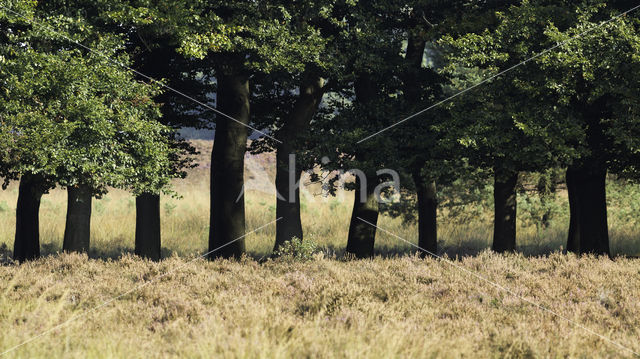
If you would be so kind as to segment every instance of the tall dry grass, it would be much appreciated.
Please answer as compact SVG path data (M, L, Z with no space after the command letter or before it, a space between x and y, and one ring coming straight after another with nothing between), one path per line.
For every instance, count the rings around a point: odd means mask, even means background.
M207 251L209 211L209 199L208 178L198 170L188 180L176 182L175 189L182 197L163 196L161 201L162 243L164 257L173 254L185 255ZM135 227L135 197L123 191L113 189L101 199L93 201L91 236L91 255L113 257L133 250ZM302 196L302 220L306 238L310 238L329 251L341 252L345 248L353 198L353 193L347 192L339 198L309 198ZM450 223L443 217L439 224L442 251L451 255L476 253L490 246L492 227L490 218L465 224ZM61 251L66 211L66 191L56 189L43 197L40 214L42 247L45 254ZM559 249L564 243L564 227L556 226L539 233L533 228L519 228L519 246L528 253L547 252ZM275 197L256 191L248 191L245 198L247 206L247 231L275 220ZM12 250L15 221L15 208L17 197L17 184L0 193L0 244L8 250ZM254 256L261 257L269 254L273 246L275 226L270 226L246 237L248 252ZM404 223L401 218L392 218L385 215L380 218L379 226L402 237L415 242L417 234L416 223ZM392 237L379 234L376 239L376 252L383 254L409 251L410 246ZM615 247L616 240L614 236L613 241Z
M548 308L566 319L555 316L484 282L443 261L410 257L349 261L318 259L306 262L274 261L259 263L253 260L211 262L172 257L156 264L128 255L118 260L88 260L82 255L51 256L19 266L0 266L0 350L6 350L78 315L76 319L10 352L7 357L28 358L146 358L150 357L353 358L433 357L448 358L632 358L631 353L580 328L584 326L635 352L640 351L640 274L637 260L566 256L557 254L546 257L525 258L521 255L500 255L484 252L477 256L466 257L457 264ZM166 272L161 279L125 295L95 311L85 312Z

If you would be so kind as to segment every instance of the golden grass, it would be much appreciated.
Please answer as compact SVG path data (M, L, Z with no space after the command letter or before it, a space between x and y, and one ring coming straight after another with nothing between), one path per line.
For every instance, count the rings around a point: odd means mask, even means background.
M209 212L208 180L203 174L193 173L195 177L183 182L177 182L175 187L182 197L178 199L164 196L161 205L163 246L163 254L168 257L173 253L186 255L205 252L207 247ZM133 251L135 227L135 198L125 191L113 190L101 199L94 200L92 218L91 257L117 257L123 252ZM303 199L302 218L306 238L311 238L321 246L340 253L345 248L351 210L353 193L343 193L341 199L327 198ZM470 253L476 253L490 246L492 226L489 220L484 223L476 220L468 225L448 224L446 220L440 224L441 245L450 255ZM41 241L44 254L60 252L64 230L66 207L66 192L57 188L43 197L41 208ZM249 191L246 196L247 210L247 231L275 220L275 197L254 191ZM519 241L522 248L532 247L531 251L541 250L546 251L561 248L564 238L563 229L553 228L539 235L533 228L521 228ZM4 244L10 250L13 246L17 184L0 193L0 204L4 204L5 211L0 212L0 245ZM259 257L269 255L273 245L275 226L270 226L254 234L249 234L246 239L249 254ZM379 226L409 240L416 240L416 225L404 223L401 219L382 216L379 222ZM392 237L379 235L376 240L376 250L382 254L409 250L410 246Z
M182 196L178 198L163 196L161 205L163 248L163 256L203 253L207 250L209 204L208 169L197 169L192 171L187 179L175 181L175 190ZM90 257L117 257L124 253L133 251L135 227L135 199L131 194L118 190L113 190L93 204L91 250ZM327 250L341 254L345 247L353 198L353 192L340 192L337 198L326 198L316 194L320 191L313 186L308 186L307 195L302 196L302 218L306 238L311 238ZM492 232L491 213L464 224L454 223L446 216L441 216L439 224L440 252L450 256L474 254L490 247ZM61 251L66 209L66 191L56 189L43 197L40 218L43 255ZM553 222L552 226L539 232L534 226L520 225L518 229L518 249L528 255L548 254L562 249L565 244L568 221L562 218ZM256 190L249 190L246 195L247 223L248 231L275 220L275 196ZM9 253L13 246L17 184L13 184L6 191L0 191L0 248L4 248L5 255ZM615 216L610 216L611 247L613 254L640 255L640 230L615 220ZM271 254L276 226L270 226L246 237L249 255L259 258ZM416 243L417 231L416 223L403 223L402 219L381 216L378 226ZM390 236L379 233L376 239L376 252L382 254L404 253L411 250L410 246Z
M365 357L378 358L401 357L496 357L519 358L541 357L602 358L632 357L631 354L567 322L483 282L442 261L408 256L356 261L318 259L308 262L267 261L262 264L250 259L237 262L196 260L190 262L180 257L171 257L159 263L144 261L129 255L117 260L87 260L85 255L64 255L47 257L24 265L0 267L0 348L6 350L74 316L163 273L170 274L9 353L7 357L132 358L161 357ZM484 251L478 256L465 258L457 263L514 291L635 351L640 351L640 278L637 260L579 257L556 254L540 258L526 258L521 255L503 256Z

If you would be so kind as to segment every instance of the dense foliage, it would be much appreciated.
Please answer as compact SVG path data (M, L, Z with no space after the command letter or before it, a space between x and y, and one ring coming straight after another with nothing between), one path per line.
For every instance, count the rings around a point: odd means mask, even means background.
M419 220L419 246L430 252L437 251L438 192L446 211L457 206L449 198L473 200L474 193L493 190L495 251L516 250L517 193L532 185L540 194L539 203L522 202L529 219L544 227L556 210L550 204L565 170L570 203L569 251L609 253L606 205L606 177L609 172L635 181L639 178L640 23L632 5L624 1L591 0L582 2L535 0L507 1L434 0L230 1L197 0L185 1L12 1L0 10L0 65L0 147L0 174L7 182L21 178L25 196L37 182L40 193L56 185L70 188L89 187L93 196L104 193L111 187L124 188L138 195L139 239L151 234L155 259L160 257L160 191L168 191L171 178L183 176L193 150L175 131L183 127L216 128L211 171L210 250L214 256L239 257L245 251L244 158L247 147L254 153L276 151L277 226L276 249L294 238L303 241L299 189L291 189L304 170L318 169L311 178L320 180L319 170L330 174L326 189L334 194L345 170L356 169L357 179L345 185L356 193L346 250L362 257L372 256L379 211ZM379 205L379 185L390 178L377 171L384 168L395 170L402 184L400 203ZM40 197L34 196L30 214L37 213ZM153 223L154 231L145 231L145 223ZM488 177L493 176L493 187L485 186Z
M107 58L111 57L122 63L128 63L126 55L119 54L122 44L114 37L96 35L89 26L80 19L54 17L32 19L50 26L67 26L68 32L62 35L72 37L99 52L89 52L69 46L67 40L43 27L22 23L27 27L12 26L2 46L0 77L3 84L1 107L3 137L8 139L8 171L14 175L38 174L51 180L51 186L58 184L64 187L82 185L90 186L96 194L102 193L109 187L130 189L136 192L168 190L169 179L178 175L179 170L172 161L178 153L170 144L166 133L171 130L157 122L160 116L158 105L153 100L160 90L155 86L135 81L131 72L114 66Z

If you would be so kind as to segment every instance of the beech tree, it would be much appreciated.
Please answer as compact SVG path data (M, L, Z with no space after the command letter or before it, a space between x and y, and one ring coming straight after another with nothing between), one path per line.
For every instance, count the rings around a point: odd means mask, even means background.
M431 253L437 253L437 219L438 203L436 183L446 184L452 177L458 161L450 156L454 148L442 132L446 130L449 115L444 107L430 109L425 115L421 114L381 134L390 136L397 139L398 167L406 172L410 180L402 186L415 193L415 208L418 224L418 246ZM444 99L444 85L447 79L437 72L444 65L441 50L434 44L443 34L458 30L458 26L451 26L460 22L462 12L468 24L478 10L466 7L467 3L463 1L413 1L410 8L403 18L401 28L406 33L406 47L404 51L404 59L400 67L400 76L402 84L396 120L411 116Z
M193 11L195 15L190 31L183 35L181 50L185 55L202 59L215 75L217 87L217 109L214 144L212 155L211 180L211 211L209 245L210 251L219 248L210 257L238 257L244 253L245 216L243 187L244 157L247 146L248 129L251 125L250 105L252 92L249 82L253 77L282 71L301 73L305 71L305 64L314 63L323 42L321 35L312 24L305 24L303 15L278 2L250 2L194 1ZM273 126L269 126L259 134L272 137ZM317 102L318 93L314 93L312 102ZM285 141L275 140L279 145Z
M122 48L121 41L107 34L95 32L93 28L79 18L37 16L37 11L34 18L27 21L5 13L2 19L15 24L2 47L2 65L0 77L5 89L0 109L3 125L1 131L12 140L10 171L13 176L21 176L20 197L18 202L15 258L21 260L38 257L38 205L42 193L56 185L67 187L69 197L63 249L70 251L88 251L89 244L91 198L105 193L108 187L131 189L137 193L167 189L171 178L177 175L178 169L174 161L180 152L169 144L168 135L171 129L157 123L160 113L152 98L160 92L156 87L136 81L130 72L114 66L101 55L78 48L57 33L49 32L48 28L64 29L65 35L123 63L128 63L128 58L117 50Z
M636 17L620 17L603 25L603 23L631 8L622 6L612 6L604 2L597 2L591 6L579 10L577 23L566 30L552 25L548 30L550 41L568 43L557 51L546 55L540 61L540 68L549 74L546 88L559 96L559 104L565 108L570 118L580 127L582 136L580 141L573 143L579 155L568 167L566 181L569 194L570 216L567 250L580 253L610 254L607 219L606 184L607 171L637 179L638 150L640 134L640 124L638 120L640 81L638 74L640 67L640 23ZM581 37L574 41L567 41L576 36Z
M278 71L261 76L256 76L254 91L254 122L258 127L271 128L274 138L263 137L251 143L251 151L255 153L276 150L276 170L275 187L277 192L276 201L276 217L280 219L276 224L276 237L274 249L275 254L281 245L294 238L303 239L300 206L300 192L299 183L302 172L313 168L317 159L309 153L310 137L315 135L311 130L311 124L321 104L324 95L340 84L341 68L341 61L344 57L340 50L344 47L340 42L340 33L347 26L341 18L352 10L352 5L337 1L296 3L284 1L281 6L291 18L289 31L304 36L308 34L316 34L316 40L305 44L307 55L300 59L300 70L290 71Z
M189 4L183 1L166 1L155 3L142 0L138 1L81 1L70 3L64 1L52 0L39 4L39 9L48 14L59 14L71 17L81 14L98 31L116 36L123 40L124 47L119 50L128 54L131 66L137 71L136 78L139 82L158 80L171 89L165 89L153 99L159 104L162 116L158 120L162 123L177 130L168 132L171 145L179 150L183 157L173 159L178 167L185 168L192 166L189 155L195 153L195 149L185 140L178 135L178 129L185 127L206 128L208 124L199 117L206 109L193 98L206 102L208 94L214 91L196 62L183 56L177 52L180 42L180 34L184 31L189 19ZM147 192L136 195L135 254L155 260L160 259L161 251L160 192ZM187 174L182 172L181 177Z
M519 171L536 171L569 163L576 153L570 143L580 139L580 129L568 116L563 108L548 105L557 103L558 97L543 89L548 75L537 66L527 63L514 67L555 44L545 35L550 22L564 28L575 22L574 7L556 2L539 2L534 4L525 1L518 5L509 7L506 12L497 12L497 23L492 27L476 33L470 33L457 37L447 36L439 43L449 49L450 63L447 70L455 77L453 87L462 90L507 69L511 70L456 99L451 106L453 119L448 135L457 139L473 165L493 170L494 179L494 204L495 210L493 243L492 248L497 251L513 251L516 247L516 187Z
M452 137L443 135L448 131L448 114L445 108L438 108L396 126L386 128L443 99L445 78L436 72L442 63L435 41L445 34L462 33L487 22L484 16L488 9L503 6L502 0L479 3L470 1L383 1L370 3L367 7L358 8L345 18L350 30L344 38L346 52L344 81L347 85L342 98L333 102L334 113L329 114L327 133L340 133L339 150L326 169L364 169L369 189L360 189L360 180L356 178L354 209L351 222L347 250L361 257L372 255L376 229L362 219L375 225L380 208L372 199L374 189L382 180L375 175L376 170L386 167L392 168L404 175L403 186L416 192L417 200L419 246L433 253L437 251L437 201L435 181L451 181L464 156L452 157L457 147ZM315 144L329 153L332 149ZM406 184L406 178L413 179L413 184ZM361 191L367 192L364 197L359 196Z
M337 84L331 87L333 92L326 102L326 107L312 123L312 131L316 136L309 142L317 162L326 171L338 170L344 172L354 168L355 182L346 184L346 188L354 191L354 201L347 241L347 252L360 258L373 256L377 221L379 214L379 204L375 189L386 179L377 175L377 171L384 168L393 168L398 157L395 153L394 139L384 135L359 143L366 136L390 124L397 112L397 99L400 93L401 83L398 75L402 61L403 33L399 31L404 8L400 2L375 1L365 6L356 6L343 17L347 25L338 38L343 56L340 75L336 78ZM338 178L333 178L330 183L334 191Z
M205 74L206 70L199 61L184 56L178 52L181 44L180 34L186 29L191 15L188 2L180 1L166 1L155 4L144 1L111 1L108 6L94 4L101 17L95 16L93 22L105 30L119 34L125 39L126 52L131 58L132 65L138 72L136 78L141 81L148 81L149 77L160 81L168 87L153 99L159 104L162 115L158 121L176 130L169 133L171 145L181 150L183 157L174 159L176 163L181 162L178 167L185 168L192 167L190 155L195 153L195 149L184 139L178 135L178 130L183 127L210 128L202 116L208 109L203 104L214 90L209 77ZM160 192L145 192L136 196L136 213L135 254L156 260L160 259L161 253Z
M446 117L440 109L426 116L376 134L379 131L441 99L443 79L428 62L433 61L434 53L429 53L428 44L441 36L441 30L434 25L447 23L463 6L463 2L425 1L380 1L358 8L346 17L349 30L342 39L346 52L342 97L331 104L337 115L330 112L325 133L340 134L340 138L329 143L338 142L339 153L323 144L315 145L333 154L331 163L323 167L340 169L357 168L363 170L368 189L361 188L361 178L356 178L354 207L350 227L347 250L359 257L372 256L376 230L371 224L376 224L380 209L373 192L383 179L376 176L376 171L385 167L392 168L414 182L413 186L404 186L416 191L419 226L419 246L435 253L437 241L436 212L437 204L434 181L443 177L452 168L446 160L448 152L439 132Z
M594 2L585 6L577 6L570 2L525 1L503 13L498 13L499 24L493 29L444 41L459 52L454 62L482 68L481 78L516 65L554 46L554 51L547 51L487 84L465 97L465 103L456 102L458 119L473 118L461 127L460 140L475 150L476 163L482 166L493 166L495 175L495 196L496 215L494 235L494 250L511 250L515 248L515 176L518 171L538 171L557 166L568 166L567 175L571 213L568 250L583 253L609 254L606 208L605 180L608 168L623 171L634 163L633 157L637 126L635 122L637 77L628 75L636 65L637 43L635 22L620 18L602 25L621 11L602 2ZM474 117L462 115L473 108Z

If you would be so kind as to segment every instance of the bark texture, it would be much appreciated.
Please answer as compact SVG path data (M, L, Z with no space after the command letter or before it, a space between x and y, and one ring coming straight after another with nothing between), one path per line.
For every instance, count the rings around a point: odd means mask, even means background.
M570 222L567 247L567 251L583 254L603 254L610 255L608 230L606 198L606 170L600 169L577 168L573 167L568 169L566 179L569 197L570 209Z
M377 221L379 212L378 203L375 193L375 187L377 183L377 178L372 170L365 170L366 175L361 178L356 175L356 186L354 202L348 235L347 246L346 251L354 255L358 258L362 258L371 257L374 252L374 247ZM360 74L355 82L354 87L356 96L356 100L366 107L370 103L375 100L377 87L374 81L366 74ZM366 165L369 154L365 152L359 152L354 155L357 161ZM361 181L367 181L363 187ZM362 221L362 219L370 223Z
M570 226L568 235L567 250L573 252L581 254L603 254L610 255L607 217L606 190L607 156L610 156L608 147L613 145L607 135L606 122L601 119L611 118L612 114L608 107L608 99L605 95L589 104L575 104L582 111L582 115L587 125L586 130L586 141L590 154L576 162L573 166L568 168L566 179L569 196L570 210Z
M34 259L40 257L39 236L39 211L41 200L43 193L43 183L39 176L28 174L21 176L19 187L19 192L16 211L16 227L13 258L18 261L22 261Z
M245 208L243 188L244 180L244 158L247 142L250 105L249 101L250 95L248 75L237 74L219 75L217 99L219 110L223 113L229 115L232 119L219 115L216 124L215 135L212 155L211 178L211 202L209 244L210 258L224 257L222 258L239 257L245 252Z
M135 242L135 254L142 257L157 261L161 258L161 233L160 210L160 196L155 194L145 193L136 197L136 219Z
M414 159L412 175L416 187L418 222L418 239L419 247L433 254L437 254L437 198L436 185L435 181L428 181L424 179L421 173L422 168L426 160L430 159L428 153L422 153ZM406 70L404 75L405 87L404 91L408 106L415 108L419 105L421 98L422 84L419 83L419 74L422 70L422 62L427 41L422 34L414 29L410 31L407 46L407 50L405 59L406 63ZM415 18L421 9L417 9L412 20L415 26L421 19ZM425 256L430 254L421 251L421 255Z
M517 197L516 188L518 176L518 172L508 172L497 170L495 171L494 192L494 209L495 213L494 220L494 228L492 249L497 252L515 251L516 247L516 229L517 207Z
M368 186L365 187L364 192L361 188L361 180L357 177L353 210L350 222L346 252L353 254L358 258L365 258L373 256L375 240L377 220L379 215L378 202L374 193L375 185L375 179L367 179Z
M437 194L435 181L425 181L419 171L413 174L414 183L416 187L418 216L418 244L420 248L431 253L422 253L423 256L437 253Z
M302 145L300 141L308 129L311 120L316 112L324 94L325 81L322 77L308 75L304 79L300 88L300 96L296 102L280 133L279 140L283 142L278 145L276 153L276 176L275 183L277 192L276 217L281 218L276 224L276 240L274 248L274 252L278 250L280 246L295 237L303 239L303 231L301 222L299 181L302 171L298 158ZM289 156L293 154L295 158Z
M67 189L68 197L66 220L63 245L63 251L70 252L88 252L90 247L90 226L92 206L92 193L90 188L80 185L81 186L70 187Z

